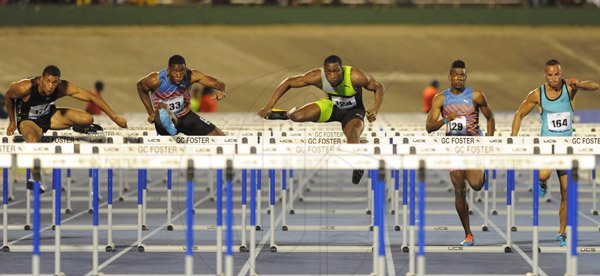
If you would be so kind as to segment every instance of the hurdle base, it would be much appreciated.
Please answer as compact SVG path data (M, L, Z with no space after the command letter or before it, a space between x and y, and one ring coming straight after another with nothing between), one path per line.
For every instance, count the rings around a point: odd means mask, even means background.
M593 209L590 211L592 215L597 216L599 215L599 211L594 209Z
M115 246L114 243L110 243L112 244L108 244L105 248L105 251L108 252L113 252L115 250Z
M270 246L269 250L271 251L269 252L278 252L278 250L277 245L274 245Z
M65 214L71 214L74 212L70 209L69 208L65 209Z
M241 245L239 248L239 252L244 253L248 252L247 247L245 245Z
M487 232L489 231L489 229L487 225L482 225L482 231Z
M171 224L167 226L167 230L169 231L173 231L174 229L174 228L173 224Z
M31 230L31 225L25 225L24 224L23 229L27 231Z
M295 214L295 210L294 209L290 209L289 212L289 214L294 215Z
M138 252L145 252L146 250L145 245L143 244L141 244L137 246Z
M397 225L394 227L395 232L396 231L401 231L401 226Z
M408 253L409 251L409 247L406 245L402 245L402 252L404 253Z

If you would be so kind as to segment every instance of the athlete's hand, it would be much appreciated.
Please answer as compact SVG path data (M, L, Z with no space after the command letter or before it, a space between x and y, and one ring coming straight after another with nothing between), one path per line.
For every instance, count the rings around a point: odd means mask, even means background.
M110 118L120 127L123 128L127 128L127 124L126 119L119 115L115 115L115 117L114 118Z
M149 115L147 121L151 124L153 124L155 120L155 113L153 113Z
M566 80L567 85L568 85L573 89L578 89L579 87L579 82L580 84L579 80L578 80L574 78L570 78Z
M263 118L266 118L271 114L272 108L268 106L266 106L257 112L257 115Z
M372 122L376 120L377 111L376 111L372 109L371 110L367 110L366 113L367 120L370 122Z
M7 128L7 134L8 136L12 136L14 133L17 127L16 128L16 123L14 122L10 122Z
M218 91L218 90L213 93L212 98L217 100L219 101L225 98L226 97L226 93L223 91Z

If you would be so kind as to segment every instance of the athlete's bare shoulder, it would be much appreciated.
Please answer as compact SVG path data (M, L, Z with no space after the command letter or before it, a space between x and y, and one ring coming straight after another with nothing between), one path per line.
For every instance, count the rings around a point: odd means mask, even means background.
M35 79L23 79L12 83L9 87L8 91L7 92L11 98L15 99L16 98L20 98L28 96L31 92L32 82Z

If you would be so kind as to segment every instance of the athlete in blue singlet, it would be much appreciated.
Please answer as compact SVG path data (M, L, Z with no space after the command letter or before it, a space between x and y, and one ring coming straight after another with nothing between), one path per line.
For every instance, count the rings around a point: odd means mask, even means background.
M512 124L512 128L511 135L515 136L518 135L522 120L536 105L540 107L542 111L541 116L542 123L540 136L571 136L573 131L572 121L573 115L572 101L577 93L579 89L591 91L599 89L599 83L592 81L582 81L572 78L564 80L562 76L562 69L559 62L554 59L547 61L544 68L544 72L546 83L537 88L529 93L516 112ZM559 241L560 246L566 246L566 210L567 188L567 172L563 170L558 170L557 174L559 178L561 194L561 201L559 210L560 224L558 234L555 240ZM547 182L551 175L551 170L539 170L540 196L544 197L547 190Z
M493 136L495 126L495 122L492 111L483 92L466 87L467 74L464 61L456 60L452 64L448 78L451 83L451 87L433 97L432 108L427 116L426 128L429 133L436 131L445 125L446 136L478 136L482 135L479 125L479 111L485 116L487 121L487 136ZM468 211L469 209L466 200L466 185L465 181L467 181L473 190L478 191L483 187L484 181L484 172L481 170L458 170L450 170L451 180L455 190L455 206L465 232L466 239L460 244L464 246L472 246L475 242L470 227L470 223Z
M137 89L141 100L144 105L149 116L147 121L154 124L159 135L175 135L180 132L186 135L224 135L222 131L213 124L207 120L190 110L190 89L193 83L199 83L204 86L214 88L216 91L213 96L218 100L225 98L225 84L222 82L197 70L187 68L184 57L177 55L173 55L168 62L168 67L163 69L158 72L153 72L141 79L137 84Z

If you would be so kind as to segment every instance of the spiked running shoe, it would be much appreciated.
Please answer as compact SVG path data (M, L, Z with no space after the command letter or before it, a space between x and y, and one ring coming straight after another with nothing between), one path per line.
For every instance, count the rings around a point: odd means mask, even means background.
M462 242L461 243L462 246L472 246L476 243L474 242L474 238L471 234L467 235L464 241Z
M539 197L542 198L546 196L547 190L547 183L545 182L539 182Z
M159 112L159 122L164 129L171 135L173 136L177 134L177 130L172 120L168 110L164 109L165 108L160 108L158 112Z
M358 184L360 181L364 173L364 170L353 170L352 181L353 184Z
M272 120L285 120L289 119L287 113L289 111L273 108L271 111L271 112L267 118L267 119Z
M34 180L30 179L27 182L27 189L32 191L33 193L34 187ZM44 185L40 183L40 187L39 185L40 190L40 194L44 193L46 189L46 187Z
M563 234L558 234L556 238L556 239L559 243L560 247L566 247L566 243L567 237L565 233L561 233Z

